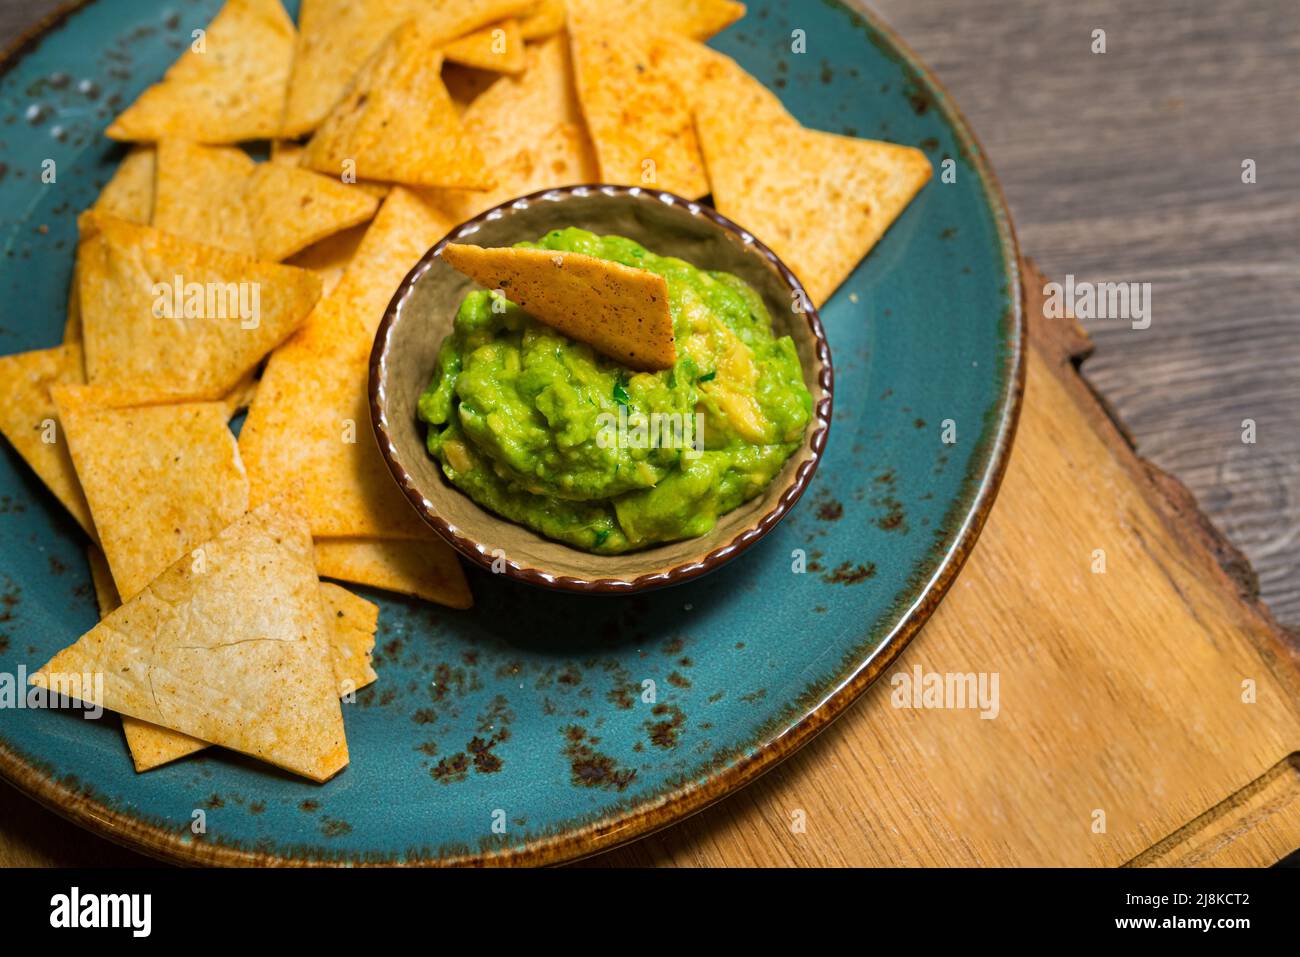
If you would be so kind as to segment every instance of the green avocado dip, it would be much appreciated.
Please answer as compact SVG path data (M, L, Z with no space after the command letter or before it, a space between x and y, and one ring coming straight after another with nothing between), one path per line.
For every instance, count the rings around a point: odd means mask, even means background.
M432 380L419 400L418 415L428 426L427 446L450 481L482 506L548 537L594 553L614 554L709 533L719 516L760 494L802 442L813 406L791 338L774 338L770 316L757 292L732 274L701 271L682 260L656 255L630 239L566 227L519 246L585 254L657 273L666 280L677 351L676 366L659 372L635 372L539 322L496 293L472 291L459 306L452 333L442 342Z

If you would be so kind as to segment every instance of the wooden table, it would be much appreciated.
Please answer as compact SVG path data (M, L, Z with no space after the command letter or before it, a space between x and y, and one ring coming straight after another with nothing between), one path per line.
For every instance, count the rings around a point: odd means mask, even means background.
M1072 367L1087 345L1073 325L1036 323L1024 419L1003 492L967 570L898 666L1000 671L1009 712L999 721L892 709L882 684L804 751L747 790L667 832L599 859L601 863L749 864L1074 863L1269 863L1300 844L1300 665L1282 630L1254 600L1249 565L1203 523L1181 488L1139 460ZM1032 0L883 0L875 5L946 82L984 142L1010 199L1023 246L1053 278L1152 282L1155 319L1146 331L1104 322L1088 325L1098 350L1086 369L1148 458L1186 481L1208 513L1255 564L1264 596L1284 624L1300 626L1300 265L1300 151L1296 150L1295 104L1300 93L1300 11L1292 0L1132 3L1110 0L1047 4ZM137 863L140 859L64 823L0 786L0 863ZM0 0L0 43L54 5L50 0ZM1106 547L1112 570L1091 575L1087 562L1096 547ZM1107 30L1107 53L1090 53L1092 30ZM1257 161L1258 183L1240 183L1244 158ZM793 810L805 811L809 827L795 834L787 824ZM1244 418L1257 422L1258 443L1240 442ZM1241 682L1254 681L1255 701L1242 702Z

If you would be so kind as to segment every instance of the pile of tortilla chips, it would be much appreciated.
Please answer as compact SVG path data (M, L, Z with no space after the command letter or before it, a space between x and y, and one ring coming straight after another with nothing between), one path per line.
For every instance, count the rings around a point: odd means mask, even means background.
M0 359L0 429L85 531L102 621L37 672L33 682L54 687L61 672L103 674L100 706L121 713L134 765L143 772L213 744L236 750L321 782L348 763L340 701L377 678L369 665L379 609L321 576L466 608L472 600L457 557L416 516L391 481L371 434L366 396L367 360L375 330L396 287L414 263L456 224L511 197L546 188L601 180L706 197L785 257L819 303L829 297L929 178L930 164L915 149L807 130L735 62L701 44L745 13L733 0L303 0L296 26L277 0L229 0L174 65L108 126L107 136L126 144L118 171L82 218L63 344ZM671 324L655 313L656 340L634 358L652 368L672 361ZM243 408L249 410L237 440L228 423ZM491 268L527 268L511 259Z

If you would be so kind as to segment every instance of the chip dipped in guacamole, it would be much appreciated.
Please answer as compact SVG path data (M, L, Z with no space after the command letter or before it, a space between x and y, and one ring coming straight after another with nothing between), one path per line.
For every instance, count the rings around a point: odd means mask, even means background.
M428 424L427 446L451 482L482 506L548 537L594 553L615 554L708 533L720 516L761 493L802 441L813 407L792 339L773 335L771 318L758 293L735 275L701 270L682 260L654 254L632 240L567 227L520 247L586 255L659 274L666 282L676 348L675 366L655 372L636 372L540 322L496 292L472 291L459 306L452 333L442 343L430 384L419 399L419 418Z

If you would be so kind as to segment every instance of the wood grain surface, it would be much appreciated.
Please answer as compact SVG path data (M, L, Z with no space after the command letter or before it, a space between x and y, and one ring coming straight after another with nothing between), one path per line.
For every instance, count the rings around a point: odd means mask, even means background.
M1300 697L1294 653L1253 597L1248 566L1205 528L1180 488L1136 458L1072 370L1085 342L1068 327L1037 324L1022 425L1002 494L968 566L939 610L894 669L999 673L1002 713L988 722L969 712L891 708L889 684L879 683L832 728L757 784L668 831L595 860L605 864L1263 864L1300 844ZM1098 348L1087 372L1127 423L1141 453L1183 478L1257 567L1265 594L1285 623L1300 624L1300 404L1297 243L1300 238L1300 124L1295 123L1300 61L1295 0L1045 3L1029 0L884 0L875 5L944 79L981 137L1010 197L1022 243L1055 278L1153 282L1154 323L1142 332L1111 321L1089 324ZM59 821L6 787L0 787L0 863L121 863L141 860ZM0 43L52 3L0 0ZM1240 183L1240 161L1257 160L1259 183ZM1241 419L1258 422L1259 443L1242 445ZM1108 53L1089 53L1091 32L1106 29ZM1096 549L1106 550L1107 572L1091 571Z

